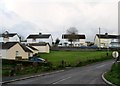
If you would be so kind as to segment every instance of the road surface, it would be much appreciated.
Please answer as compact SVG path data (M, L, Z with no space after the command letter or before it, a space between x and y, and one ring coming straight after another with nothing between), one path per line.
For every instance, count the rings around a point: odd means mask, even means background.
M101 77L102 73L103 73L109 70L114 61L112 60L107 60L109 61L100 62L85 66L81 67L80 67L69 69L66 70L58 73L47 75L34 78L23 80L10 83L7 84L105 84L105 83L102 79Z

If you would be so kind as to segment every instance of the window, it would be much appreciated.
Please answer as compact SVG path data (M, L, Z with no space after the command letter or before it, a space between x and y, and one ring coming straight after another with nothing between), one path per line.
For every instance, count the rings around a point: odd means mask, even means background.
M79 44L82 46L85 44L81 43Z
M20 55L19 54L18 50L17 52L16 50L16 56Z
M29 51L28 56L28 57L32 57L32 55Z
M16 40L17 42L17 37Z
M36 42L36 39L34 37L33 42Z

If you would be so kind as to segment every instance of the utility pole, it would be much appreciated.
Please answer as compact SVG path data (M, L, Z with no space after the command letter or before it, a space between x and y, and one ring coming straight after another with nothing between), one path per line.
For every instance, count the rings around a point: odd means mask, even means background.
M101 50L101 45L100 38L100 34L101 28L99 26L99 50Z

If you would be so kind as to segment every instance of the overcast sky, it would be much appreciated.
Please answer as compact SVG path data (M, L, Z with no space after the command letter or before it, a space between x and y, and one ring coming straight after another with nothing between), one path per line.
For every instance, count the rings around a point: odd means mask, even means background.
M6 30L10 31L11 32L17 32L17 33L26 37L27 36L31 33L38 33L40 32L45 33L49 33L53 35L54 40L58 37L60 40L61 38L63 33L66 33L66 30L71 27L76 27L78 30L80 34L85 34L87 39L85 40L88 41L93 41L94 39L95 34L98 33L98 29L100 26L101 30L101 33L109 32L107 33L111 34L117 34L118 32L118 0L0 0L0 28L2 32Z

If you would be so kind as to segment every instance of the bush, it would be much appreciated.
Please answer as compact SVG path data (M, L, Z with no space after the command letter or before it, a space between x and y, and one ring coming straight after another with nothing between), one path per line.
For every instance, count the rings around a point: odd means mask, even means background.
M17 75L21 75L34 73L43 72L49 71L54 69L55 71L55 68L53 68L53 64L50 62L44 62L46 63L42 62L33 62L23 61L9 60L5 60L5 59L1 62L3 62L2 65L3 65L2 70L3 71L2 74L3 76L7 76L11 75L12 76ZM10 72L11 71L13 72Z
M2 70L2 75L7 76L11 75L10 74L10 70Z

